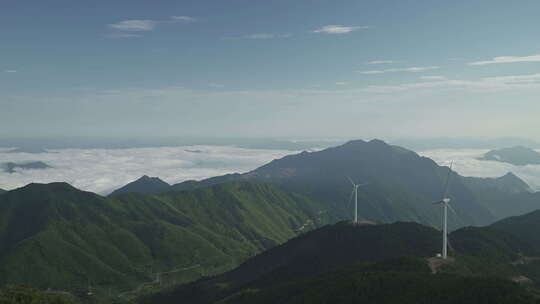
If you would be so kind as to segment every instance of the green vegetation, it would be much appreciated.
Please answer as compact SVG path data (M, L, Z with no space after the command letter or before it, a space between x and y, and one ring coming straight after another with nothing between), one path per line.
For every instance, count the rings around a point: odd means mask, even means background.
M356 269L352 271L340 271L327 274L307 280L281 284L263 289L253 289L243 290L233 295L215 303L224 304L241 304L248 303L268 304L275 303L294 304L305 303L316 304L375 303L380 304L407 303L415 304L452 303L483 303L487 304L498 303L515 304L520 303L537 303L537 299L524 288L515 283L503 279L484 277L464 277L455 275L441 274L432 275L423 271L365 271Z
M536 248L540 248L540 233L538 233L540 226L540 210L538 210L524 215L506 218L491 225L492 228L502 231L504 231L535 246ZM537 197L540 199L540 196Z
M0 289L0 304L71 304L76 303L72 295L49 291L48 292L35 289L27 287L14 285L6 285Z
M7 193L0 197L0 283L24 284L45 289L49 288L80 293L90 285L100 293L124 294L128 298L136 294L127 292L137 288L141 291L167 285L195 280L204 275L213 275L232 269L251 256L294 237L300 228L307 230L327 220L319 214L320 208L316 203L301 196L284 192L270 185L233 182L193 191L168 193L157 196L128 193L109 198L78 190L64 183L56 183L47 185L33 184Z

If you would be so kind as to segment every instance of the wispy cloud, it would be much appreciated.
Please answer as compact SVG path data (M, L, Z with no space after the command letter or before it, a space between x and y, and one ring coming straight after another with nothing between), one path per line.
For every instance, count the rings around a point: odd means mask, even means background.
M142 34L134 34L139 33L152 31L157 28L161 24L184 23L192 23L197 21L197 19L193 17L187 16L173 16L168 19L163 20L137 19L125 20L115 23L107 25L109 28L115 31L115 32L105 35L107 38L118 39L133 38L142 37Z
M18 71L16 70L4 70L5 73L15 73Z
M335 84L339 86L344 86L348 84L347 82L336 82Z
M171 19L172 22L190 23L196 22L197 20L196 18L189 16L172 16Z
M504 56L494 57L493 59L484 61L470 62L469 65L486 65L490 64L507 63L531 62L540 62L540 54L536 54L538 55L524 56Z
M418 82L412 83L407 83L396 85L372 85L365 88L364 91L370 93L393 93L411 90L442 88L456 88L493 91L516 89L540 89L540 72L539 74L505 76L483 78L476 80L459 80L447 79L435 81Z
M366 64L370 65L387 64L391 64L396 62L392 60L374 60L372 61L366 62Z
M114 32L116 33L112 33L105 35L106 38L117 39L123 39L138 38L143 36L139 34L130 33L118 32Z
M151 31L157 26L158 22L153 20L125 20L112 24L108 25L113 29L123 31L136 31L134 32L143 31Z
M257 33L259 34L254 34L243 36L244 38L249 39L271 39L275 37L276 36L272 34L262 33Z
M425 80L444 80L448 79L444 76L433 75L431 76L421 76L420 79Z
M439 67L437 66L428 66L424 67L417 67L397 68L379 70L357 71L360 73L365 74L381 74L385 73L404 72L421 72L431 70L439 69Z
M314 33L336 34L343 34L350 33L354 31L367 29L371 27L367 26L352 26L332 25L326 25L312 31Z
M250 34L239 36L228 36L221 38L224 40L231 40L246 39L263 40L270 39L287 38L292 37L292 34L282 34L262 33L253 33L255 34Z

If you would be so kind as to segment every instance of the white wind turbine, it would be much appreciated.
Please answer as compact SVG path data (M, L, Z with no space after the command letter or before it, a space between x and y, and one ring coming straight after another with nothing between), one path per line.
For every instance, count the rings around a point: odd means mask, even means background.
M448 196L449 183L450 181L453 163L452 161L449 169L442 199L433 203L434 204L441 204L443 208L443 217L442 219L443 237L442 258L445 259L447 258L447 252L448 242L447 235L448 237L447 228L447 217L448 211L447 213L448 207L454 213L455 213L454 209L451 207L450 203L451 199Z
M354 223L357 223L358 221L358 212L357 214L358 209L357 198L358 198L357 193L358 195L358 188L367 185L367 183L362 184L358 184L354 183L352 179L349 176L348 178L349 180L353 186L353 189L351 195L351 197L354 192L355 198L355 204L354 219Z

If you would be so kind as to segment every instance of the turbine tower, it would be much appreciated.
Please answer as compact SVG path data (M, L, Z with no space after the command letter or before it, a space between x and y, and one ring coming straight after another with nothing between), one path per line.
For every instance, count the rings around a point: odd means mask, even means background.
M442 227L443 231L443 235L442 258L447 259L448 236L447 229L447 223L448 207L455 213L453 209L450 204L451 199L448 196L449 183L450 181L453 163L452 161L449 169L444 190L442 199L433 203L434 204L441 204L443 208Z
M357 198L358 198L357 193L358 195L358 188L364 186L368 184L366 183L362 184L358 184L354 183L352 179L348 177L349 180L353 186L353 189L351 195L351 197L354 192L355 200L355 204L354 219L354 223L357 223L358 221L358 212L357 214L358 209Z

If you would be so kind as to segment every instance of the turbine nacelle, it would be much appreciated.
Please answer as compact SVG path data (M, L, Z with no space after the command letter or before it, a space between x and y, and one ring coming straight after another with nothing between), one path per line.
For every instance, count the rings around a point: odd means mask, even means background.
M452 200L449 198L444 198L442 201L443 203L447 204Z

